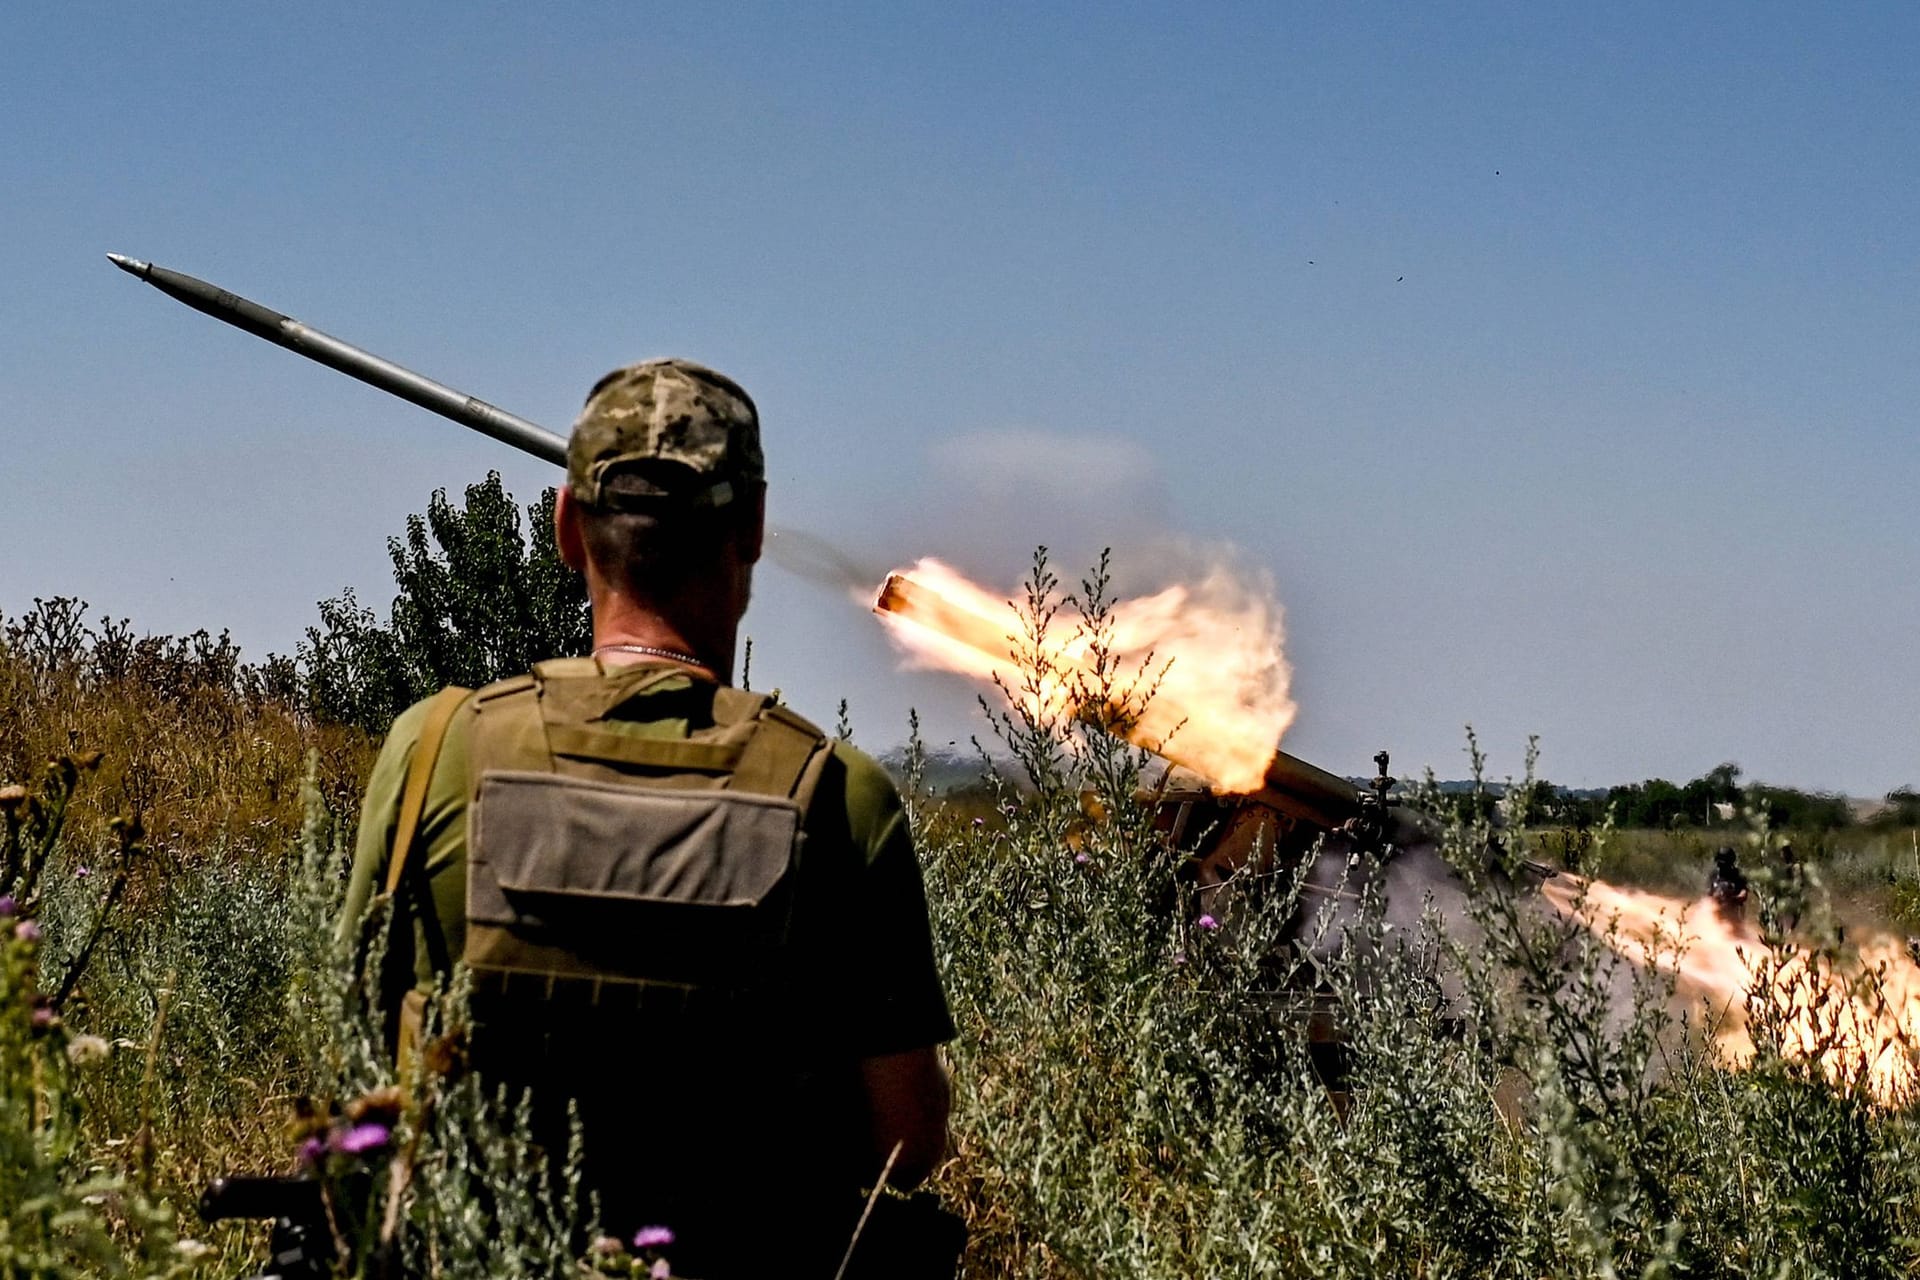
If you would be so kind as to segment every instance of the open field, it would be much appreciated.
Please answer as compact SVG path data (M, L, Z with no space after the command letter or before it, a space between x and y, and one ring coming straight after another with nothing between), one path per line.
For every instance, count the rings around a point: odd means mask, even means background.
M1920 935L1920 831L1910 827L1862 828L1788 834L1797 852L1820 870L1837 912L1844 920L1883 930ZM1589 870L1603 880L1682 897L1704 894L1715 850L1726 844L1745 852L1749 834L1743 827L1680 831L1615 830ZM1536 834L1543 852L1558 853L1565 845L1559 832L1549 828Z
M1368 925L1316 976L1277 937L1297 901L1297 885L1258 883L1211 928L1130 800L1137 755L1072 730L1037 755L1041 786L997 797L993 823L954 820L931 794L914 795L939 952L957 1019L955 1153L936 1186L972 1229L969 1276L1906 1276L1920 1265L1920 1135L1911 1105L1884 1106L1853 1076L1831 1082L1758 1012L1756 1063L1741 1073L1673 1045L1660 977L1646 974L1625 1006L1591 936L1516 908L1513 890L1487 880L1475 912L1486 943L1468 952ZM200 1227L183 1211L219 1172L292 1168L300 1100L342 1104L392 1081L328 935L368 736L319 724L210 640L125 646L108 635L48 644L14 626L0 652L0 780L25 784L7 800L11 846L36 874L0 930L0 1274L238 1274L259 1260L257 1227ZM400 1238L434 1275L557 1274L581 1248L510 1136L513 1126L467 1079L429 1080L435 1111L404 1114L399 1131L418 1133ZM1912 876L1909 832L1846 832L1805 851L1843 899L1893 919ZM1697 891L1718 834L1617 832L1590 852L1601 874L1683 894ZM1298 1019L1276 1015L1276 989L1315 984L1345 1027L1351 1062L1335 1105ZM1109 819L1089 826L1076 797L1084 786L1104 790ZM386 1167L386 1150L335 1159L336 1176ZM1462 977L1452 999L1440 1000L1431 965L1438 955ZM50 1026L28 987L35 972L42 998L71 983ZM500 1207L502 1226L475 1225L480 1194ZM1840 954L1813 937L1807 963L1833 966ZM1464 850L1485 836L1456 824L1449 843ZM50 822L70 783L74 798L57 833ZM138 809L145 835L111 819Z

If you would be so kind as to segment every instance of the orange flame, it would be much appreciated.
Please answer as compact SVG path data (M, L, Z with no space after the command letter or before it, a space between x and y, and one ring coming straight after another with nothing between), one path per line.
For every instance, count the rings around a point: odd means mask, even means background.
M1128 739L1203 776L1223 792L1258 790L1297 709L1289 694L1290 670L1282 655L1282 610L1266 588L1218 567L1197 580L1115 605L1111 639L1124 679L1145 665L1144 680L1159 687L1136 720L1121 727ZM925 559L888 578L874 607L913 665L999 681L1037 713L1072 716L1086 693L1090 640L1077 617L1062 615L1045 641L1049 675L1031 691L1013 655L1022 646L1020 617L1006 596L991 593L938 561Z
M1850 973L1809 965L1801 953L1779 957L1741 921L1727 919L1708 897L1694 902L1563 874L1545 883L1543 893L1557 908L1577 919L1633 963L1654 964L1676 975L1683 993L1708 1001L1722 1018L1718 1042L1738 1066L1752 1061L1753 1047L1747 1028L1747 997L1765 982L1765 996L1783 1016L1785 1053L1817 1065L1833 1080L1860 1078L1877 1100L1892 1105L1912 1099L1920 1085L1920 1066L1913 1051L1920 1042L1920 969L1897 941L1875 937L1858 944L1855 966ZM1877 974L1877 992L1860 980Z

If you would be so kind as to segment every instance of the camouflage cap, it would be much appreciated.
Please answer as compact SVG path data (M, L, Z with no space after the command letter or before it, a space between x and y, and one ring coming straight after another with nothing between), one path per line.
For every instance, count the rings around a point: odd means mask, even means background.
M668 358L644 361L609 373L594 386L572 431L567 450L568 487L575 497L590 505L611 510L626 507L630 498L649 504L665 500L700 506L724 506L740 495L742 487L764 483L765 472L756 407L746 392L728 377L690 361Z

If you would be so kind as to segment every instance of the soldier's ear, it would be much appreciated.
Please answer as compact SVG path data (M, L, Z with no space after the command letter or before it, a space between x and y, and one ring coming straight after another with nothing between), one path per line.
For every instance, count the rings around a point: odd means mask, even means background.
M742 563L750 565L758 562L762 555L764 546L766 488L764 484L755 486L745 498L740 532Z
M564 483L557 491L553 517L556 545L561 558L566 565L577 572L584 572L587 564L585 541L578 503Z

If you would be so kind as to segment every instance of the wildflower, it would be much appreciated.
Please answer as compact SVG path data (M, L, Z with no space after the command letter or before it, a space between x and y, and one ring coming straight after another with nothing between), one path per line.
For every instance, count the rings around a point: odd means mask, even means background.
M345 1112L348 1119L355 1124L369 1124L391 1126L397 1122L404 1107L405 1098L402 1090L397 1087L390 1086L368 1092L347 1105Z
M83 865L75 867L74 874L75 879L80 880L88 879L91 875L90 868Z
M15 913L17 905L13 896L9 894L0 896L0 918L10 917Z
M671 1280L671 1269L668 1262L664 1259L655 1261L649 1272L649 1280Z
M984 818L976 817L972 821L972 826L975 828L980 828L984 826Z
M633 1241L634 1249L644 1249L664 1248L673 1245L676 1237L670 1228L658 1225L643 1226L636 1234Z
M174 1246L177 1254L186 1262L190 1264L199 1261L213 1252L212 1247L205 1243L191 1238L178 1240Z
M33 1011L31 1017L31 1026L37 1030L49 1029L54 1026L57 1020L57 1016L51 1006L45 1005L39 1005Z
M1203 931L1210 932L1219 929L1219 922L1210 914L1203 914L1196 920L1196 926Z
M103 1061L111 1055L111 1047L106 1040L96 1035L84 1034L74 1037L68 1044L66 1050L70 1062L79 1067L88 1067Z
M29 918L19 922L14 928L15 937L29 943L37 941L41 936L41 930L37 923Z
M303 1165L310 1167L319 1165L325 1156L327 1148L326 1140L319 1136L312 1136L303 1141L298 1148L299 1159Z
M376 1123L360 1123L335 1134L331 1145L338 1153L355 1156L367 1154L383 1148L392 1140L390 1127Z
M1172 963L1175 967L1184 966L1187 962L1187 957L1185 951L1178 951L1173 954Z
M1083 851L1075 854L1074 859L1075 865L1084 866L1091 864L1091 859L1090 855Z

